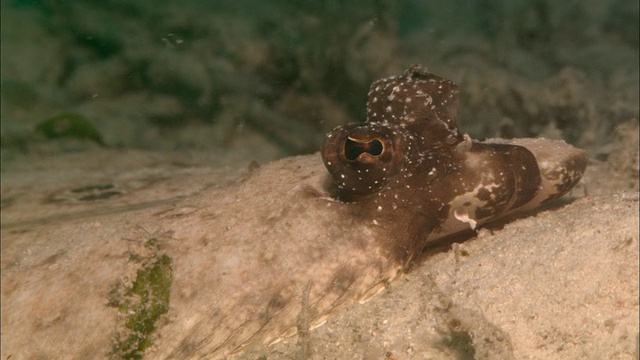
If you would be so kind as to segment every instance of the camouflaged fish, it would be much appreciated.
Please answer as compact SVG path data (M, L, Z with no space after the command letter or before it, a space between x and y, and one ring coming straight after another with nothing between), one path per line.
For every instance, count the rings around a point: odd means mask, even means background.
M175 277L199 278L209 289L194 288L186 292L193 298L186 301L177 293L174 317L187 327L187 335L171 338L172 325L160 330L161 343L152 353L153 358L220 358L235 353L250 343L269 344L296 333L298 316L302 310L311 315L310 328L321 325L333 313L348 302L362 302L376 294L401 273L429 242L462 231L467 231L516 211L527 210L562 196L580 180L586 165L585 153L562 142L536 139L474 141L459 132L456 125L458 90L454 83L430 74L423 67L413 66L402 75L375 81L368 95L367 122L341 126L328 133L322 151L322 157L333 181L327 183L325 173L319 168L314 157L289 158L274 163L298 174L298 180L284 180L267 164L235 189L227 189L192 205L202 213L198 218L167 225L173 228L198 228L196 223L227 216L235 219L224 223L224 232L208 237L208 245L197 251L214 251L219 254L208 264L182 264L189 270ZM254 190L258 182L269 183L271 190L267 193ZM225 203L234 203L233 212L224 214L217 209ZM196 296L208 298L206 307L194 308ZM250 219L249 210L270 215L263 219ZM181 254L176 259L189 259L189 254ZM181 239L193 235L175 233ZM307 295L306 310L300 304Z
M3 208L3 267L2 290L3 352L26 358L88 358L131 355L152 359L220 359L265 346L317 326L348 303L365 301L385 288L431 242L445 236L472 229L515 212L528 210L564 195L579 181L586 167L586 153L560 141L533 139L474 141L459 132L456 125L458 90L454 84L414 65L403 74L374 82L368 95L367 122L341 126L327 134L322 153L324 165L317 154L283 159L251 170L247 176L227 186L214 185L204 174L149 176L154 168L126 172L110 171L99 178L111 185L75 188L67 194L83 195L87 189L102 190L111 195L91 197L95 203L50 201L42 202L29 186L22 193L33 197L32 207L22 206L30 197ZM142 277L162 279L163 287L142 288ZM156 321L143 316L151 311L147 304L163 315ZM182 196L169 196L182 188Z

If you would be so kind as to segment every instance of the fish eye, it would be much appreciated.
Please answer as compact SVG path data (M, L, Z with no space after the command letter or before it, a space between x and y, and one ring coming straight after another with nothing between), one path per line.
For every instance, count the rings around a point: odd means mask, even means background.
M361 140L356 138L349 137L345 140L344 149L345 158L351 161L355 160L361 155L365 153L373 157L379 157L384 151L384 145L380 139L376 138L369 140Z

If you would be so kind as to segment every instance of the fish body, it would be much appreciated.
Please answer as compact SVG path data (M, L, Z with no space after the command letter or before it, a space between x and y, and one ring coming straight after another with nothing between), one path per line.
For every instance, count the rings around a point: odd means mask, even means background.
M368 96L367 122L342 125L327 134L321 153L329 177L310 160L309 164L294 166L296 159L282 159L281 164L298 173L298 181L285 182L267 165L241 185L225 193L242 194L227 211L245 220L243 224L215 226L234 229L216 239L218 256L206 271L195 267L191 276L208 276L212 287L193 291L212 300L210 308L183 314L193 320L189 335L172 342L164 342L156 354L171 358L223 357L237 352L252 342L271 344L299 331L299 313L310 314L309 329L318 326L347 303L365 301L385 288L388 283L400 275L429 242L477 227L515 212L528 210L563 195L579 181L586 167L586 153L562 142L537 139L475 141L458 131L456 120L458 89L454 83L431 74L421 67L413 66L400 75L373 82ZM205 197L192 205L206 218L214 218L220 199ZM193 218L166 226L180 229L197 228L202 220ZM250 213L267 213L272 206L271 220L250 219ZM271 183L269 193L256 193L259 183ZM186 303L179 311L192 307ZM184 254L180 258L189 259L192 255Z
M92 184L84 177L73 178L78 170L58 167L55 162L30 167L37 175L14 179L13 200L3 203L2 281L3 323L3 352L29 358L79 358L143 356L149 359L224 359L265 346L321 325L347 304L367 301L402 274L428 243L450 235L470 230L519 211L527 211L564 195L578 182L586 167L585 153L563 142L540 139L526 139L474 141L456 128L458 89L454 83L431 74L421 67L411 67L402 74L374 82L368 95L367 122L342 125L327 134L321 154L285 158L253 169L240 178L217 184L206 170L163 168L168 162L163 157L140 169L146 156L115 166L122 153L101 151L100 164L90 157ZM41 177L46 172L47 184L32 182L21 188L17 182Z

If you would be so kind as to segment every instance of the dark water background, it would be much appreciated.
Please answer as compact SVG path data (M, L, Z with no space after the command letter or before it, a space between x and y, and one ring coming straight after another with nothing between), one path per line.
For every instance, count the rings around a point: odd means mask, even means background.
M143 1L47 1L2 1L2 157L6 160L19 153L69 151L82 151L94 147L216 152L222 155L239 150L261 162L288 155L317 152L325 133L336 125L351 121L364 121L366 94L372 80L400 73L411 64L424 64L434 73L457 82L461 89L460 129L477 138L496 136L541 136L561 138L589 150L590 155L605 158L613 126L638 116L639 9L637 1L465 0L434 2L411 0L387 1L187 1L165 0Z

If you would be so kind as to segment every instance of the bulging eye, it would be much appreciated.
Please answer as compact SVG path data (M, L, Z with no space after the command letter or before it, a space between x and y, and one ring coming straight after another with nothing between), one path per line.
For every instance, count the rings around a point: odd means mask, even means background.
M322 152L323 161L339 190L342 198L347 200L354 199L354 196L374 193L386 186L394 175L398 173L404 162L404 137L398 135L400 130L378 125L365 124L350 124L336 128L326 136Z
M384 151L384 145L381 139L376 138L371 140L362 140L349 136L348 136L345 142L344 146L344 150L345 158L352 161L355 160L363 154L367 154L374 157L379 157Z

